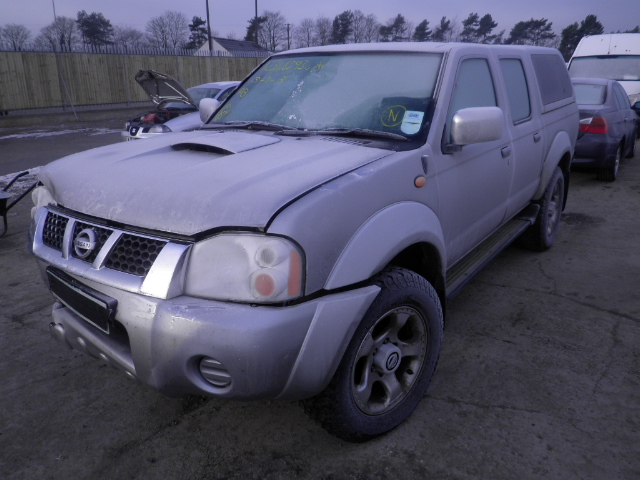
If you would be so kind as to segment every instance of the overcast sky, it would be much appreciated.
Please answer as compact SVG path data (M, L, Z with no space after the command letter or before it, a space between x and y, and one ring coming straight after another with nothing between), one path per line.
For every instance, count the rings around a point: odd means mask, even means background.
M305 18L328 17L332 19L343 11L359 9L366 14L375 14L381 24L401 13L414 26L426 18L431 28L438 24L442 16L462 22L472 12L481 15L490 14L498 24L494 34L506 29L506 37L517 21L546 18L558 35L569 24L583 20L589 14L595 14L604 27L605 33L631 29L640 23L640 0L473 0L322 0L317 2L305 0L258 0L258 13L265 10L280 11L289 23L295 25ZM26 25L35 35L45 26L53 21L53 5L55 1L56 15L76 18L78 11L100 12L115 26L133 27L143 31L148 21L168 10L175 10L184 13L189 20L196 15L206 19L206 0L0 0L0 26L9 23ZM238 39L244 38L248 19L254 16L255 0L209 0L212 30L217 30L222 37L233 31Z

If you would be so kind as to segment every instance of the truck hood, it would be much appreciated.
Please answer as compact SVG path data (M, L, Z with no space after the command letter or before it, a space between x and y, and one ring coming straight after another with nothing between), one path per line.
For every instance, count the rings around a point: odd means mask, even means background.
M239 131L213 131L200 130L193 132L166 134L153 139L116 144L72 155L51 163L40 169L39 177L58 204L81 213L129 225L190 236L218 227L242 227L263 228L279 209L320 185L361 166L390 154L388 150L366 147L362 143L328 137L282 137L267 133Z

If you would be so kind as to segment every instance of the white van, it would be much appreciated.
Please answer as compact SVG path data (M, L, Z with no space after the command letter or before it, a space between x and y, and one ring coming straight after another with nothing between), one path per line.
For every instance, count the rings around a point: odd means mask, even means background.
M622 85L629 97L630 103L633 105L640 100L640 33L620 33L618 34L610 34L596 35L583 37L576 48L568 66L571 77L596 77L617 80Z

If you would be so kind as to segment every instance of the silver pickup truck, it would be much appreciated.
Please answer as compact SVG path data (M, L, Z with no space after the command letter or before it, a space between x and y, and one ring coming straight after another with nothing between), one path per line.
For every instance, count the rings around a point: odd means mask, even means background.
M276 54L260 65L222 105L200 106L209 121L196 132L171 134L143 142L112 145L63 158L41 169L29 245L56 300L49 329L65 346L88 353L167 395L201 394L225 398L303 400L305 410L333 435L360 441L391 430L409 416L423 396L434 373L442 342L445 304L484 264L514 240L541 252L554 243L565 203L571 162L579 124L573 89L562 58L556 50L536 47L419 43L391 43L310 48Z

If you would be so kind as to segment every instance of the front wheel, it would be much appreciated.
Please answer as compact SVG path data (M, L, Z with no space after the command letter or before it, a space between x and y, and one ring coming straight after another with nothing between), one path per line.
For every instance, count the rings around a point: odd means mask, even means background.
M407 269L393 268L380 273L372 282L382 289L362 320L353 337L333 378L325 390L315 397L303 402L304 410L328 431L341 438L352 441L363 441L391 430L408 418L423 397L435 370L442 342L443 328L443 314L437 292L423 277Z

